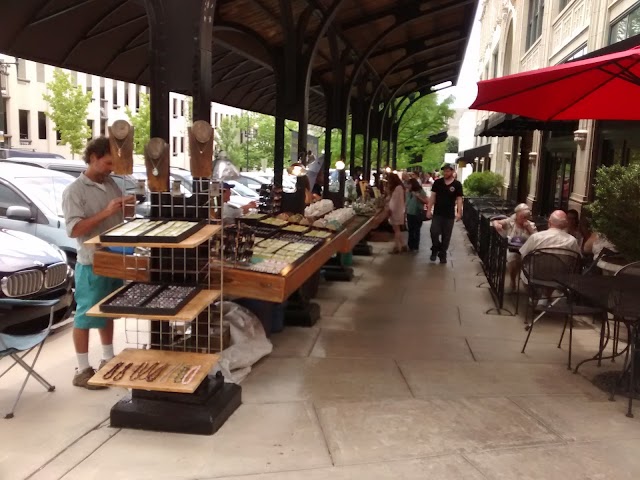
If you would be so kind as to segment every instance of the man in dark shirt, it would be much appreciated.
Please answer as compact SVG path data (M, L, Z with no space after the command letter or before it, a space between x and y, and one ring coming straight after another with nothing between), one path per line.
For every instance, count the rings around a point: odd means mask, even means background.
M432 222L430 231L432 242L432 252L430 260L434 262L438 256L441 263L447 263L447 253L452 233L454 222L460 220L462 216L463 200L463 191L462 184L454 178L454 165L445 163L441 169L443 173L443 177L436 180L433 184L429 200L427 214L427 218L432 218Z

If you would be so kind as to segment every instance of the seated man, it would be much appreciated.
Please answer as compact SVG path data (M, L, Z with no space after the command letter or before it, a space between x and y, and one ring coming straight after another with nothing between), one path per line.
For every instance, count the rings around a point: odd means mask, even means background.
M528 254L536 250L554 248L570 250L580 254L581 250L576 239L566 231L568 224L567 214L560 210L556 210L550 216L548 222L548 229L544 231L532 234L519 251L523 258ZM544 297L538 302L538 306L546 306L553 289L544 292Z
M257 203L253 201L241 207L238 207L229 203L231 199L231 195L232 185L224 182L222 186L223 190L223 200L224 202L222 212L222 216L225 224L234 224L236 219L247 213L252 209L257 207Z
M550 216L548 222L548 229L544 231L535 233L529 237L519 251L523 258L529 253L535 250L549 248L558 248L571 250L580 253L580 248L576 239L566 231L568 224L567 214L560 210L556 210Z

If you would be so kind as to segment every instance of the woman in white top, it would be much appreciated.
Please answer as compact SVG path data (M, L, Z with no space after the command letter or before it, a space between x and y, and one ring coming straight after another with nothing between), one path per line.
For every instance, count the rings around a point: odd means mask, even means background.
M393 228L394 234L394 247L390 253L398 253L408 251L408 248L403 238L401 228L405 223L405 215L406 211L405 204L405 189L402 182L397 174L391 173L388 178L387 191L390 192L390 199L388 204L389 212L389 221Z
M530 207L523 203L516 206L514 213L511 217L501 220L494 221L493 225L500 234L507 237L511 243L516 244L523 245L530 236L537 231L535 224L529 220L531 217ZM510 287L512 292L516 290L516 282L521 266L521 257L519 253L515 252L507 252L507 268L511 282Z

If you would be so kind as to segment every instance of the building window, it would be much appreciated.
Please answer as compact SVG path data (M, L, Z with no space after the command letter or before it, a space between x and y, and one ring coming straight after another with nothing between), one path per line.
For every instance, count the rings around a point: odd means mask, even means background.
M78 76L77 72L73 71L71 73L70 71L71 82L74 84L72 85L77 85L78 81Z
M559 12L563 12L562 11L568 4L571 0L560 0L559 3Z
M214 127L218 128L218 113L216 113L218 112L214 113Z
M18 58L16 59L17 65L16 64L17 72L17 76L18 80L27 80L26 73L26 62L24 59Z
M88 75L90 74L86 75L86 91L89 92L87 93L92 92L93 88L92 89L93 79L92 75Z
M20 140L27 140L30 138L29 133L29 111L25 110L19 110L19 130Z
M184 153L185 142L185 138L183 137L181 137L180 140L180 152L183 153Z
M129 83L126 83L125 81L124 87L124 91L125 95L124 100L124 105L127 106L129 105Z
M181 100L180 105L180 115L184 117L185 115L185 101L183 100Z
M136 109L137 111L140 107L140 100L141 90L139 85L136 85Z
M178 151L177 150L177 137L172 137L172 152L173 156L177 156Z
M178 114L178 100L174 98L172 101L172 112L173 118L177 118Z
M89 136L87 140L91 140L93 138L94 132L93 133L94 125L94 121L92 120L87 120L87 124L89 128Z
M101 100L105 100L106 98L105 85L104 78L101 78L100 81L100 98Z
M60 145L62 141L61 134L59 130L56 130L56 141L57 145Z
M38 112L38 138L41 140L47 140L46 116L44 112Z
M637 5L635 8L616 20L612 25L610 35L610 45L636 35L640 34L640 5Z
M112 89L112 98L113 106L114 108L118 108L119 104L118 102L117 85L115 81L114 81Z
M526 50L530 48L541 35L543 22L544 10L544 0L530 0L529 7L529 11L527 31Z
M40 83L44 83L45 81L45 68L44 64L38 63L36 63L36 81Z
M107 133L107 119L104 118L100 120L100 130L98 133L98 135L106 135Z

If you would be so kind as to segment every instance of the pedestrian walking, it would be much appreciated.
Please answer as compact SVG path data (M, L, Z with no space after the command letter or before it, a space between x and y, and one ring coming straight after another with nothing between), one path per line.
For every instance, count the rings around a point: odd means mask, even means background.
M90 389L105 388L90 386L87 381L96 373L89 363L88 354L90 329L99 329L102 346L102 361L100 367L114 356L113 347L113 320L86 316L88 310L123 284L121 280L96 275L93 270L94 247L85 245L85 241L123 222L124 216L123 212L126 205L133 205L136 199L133 195L125 197L111 176L113 161L110 151L109 140L103 136L92 140L87 146L83 157L88 169L63 191L63 202L62 206L68 235L72 238L77 238L78 245L75 272L75 290L76 310L74 320L73 339L78 365L73 381L74 386Z
M390 253L394 254L404 252L409 249L404 242L402 235L402 228L405 224L405 215L406 211L405 198L405 189L399 175L391 173L388 177L387 188L390 198L388 206L389 210L389 221L392 226L394 233L394 247Z
M443 176L434 182L431 191L427 212L427 218L432 218L430 233L432 241L432 253L430 257L430 261L435 261L439 257L441 263L447 263L447 253L452 233L454 222L460 220L462 216L463 202L463 188L460 182L454 178L454 173L455 169L453 164L445 163L441 169Z
M407 218L408 240L408 250L416 253L419 249L420 241L420 235L422 224L425 218L425 204L428 204L428 199L420 183L417 179L413 178L409 180L409 189L406 194L406 208Z

